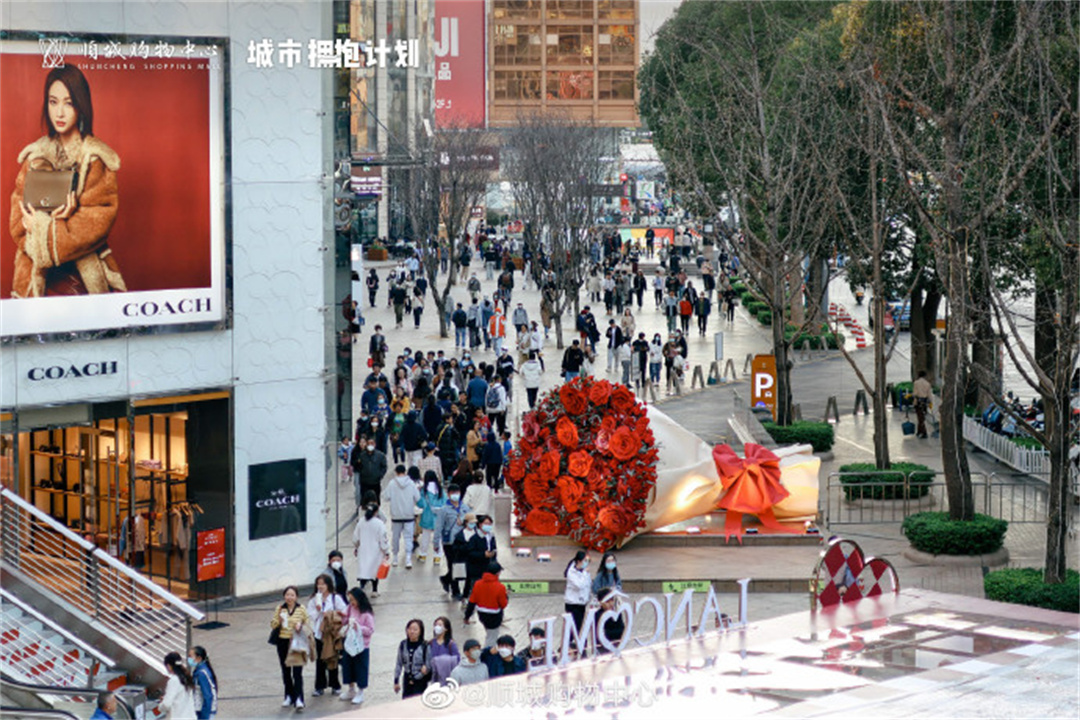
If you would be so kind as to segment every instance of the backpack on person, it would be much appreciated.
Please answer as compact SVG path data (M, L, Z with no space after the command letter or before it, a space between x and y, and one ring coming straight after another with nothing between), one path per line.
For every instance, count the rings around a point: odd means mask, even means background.
M485 399L485 404L488 410L498 410L500 403L500 398L497 385L491 385L487 391Z

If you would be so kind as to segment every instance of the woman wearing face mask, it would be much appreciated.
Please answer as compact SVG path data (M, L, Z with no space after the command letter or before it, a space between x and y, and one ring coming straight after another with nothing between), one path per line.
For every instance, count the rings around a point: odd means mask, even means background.
M406 624L406 638L399 644L394 673L394 692L402 694L402 699L423 693L431 679L431 658L429 646L425 641L423 621L413 618Z
M590 559L587 552L579 549L565 568L564 573L566 580L566 586L564 594L565 611L571 615L578 631L580 632L586 611L586 607L591 597L591 579L588 572Z
M439 511L446 502L441 485L435 473L429 470L424 477L424 489L416 506L422 510L419 523L421 535L418 562L424 562L432 546L432 539L434 532L436 517ZM439 560L435 556L435 561Z
M211 665L205 648L197 645L192 647L188 654L188 665L192 673L196 688L194 699L196 718L200 720L208 720L217 713L218 684L216 675Z
M332 694L337 695L341 688L338 676L338 660L340 643L336 642L342 623L343 614L347 608L345 601L333 591L331 578L326 575L319 575L315 580L314 591L307 604L306 609L314 633L316 646L315 687L313 697L323 696L326 687L330 688Z
M482 648L477 640L471 638L465 641L463 648L464 654L459 664L453 670L450 675L450 679L456 681L459 686L483 682L490 678L486 664L481 661Z
M358 560L358 582L362 590L369 580L372 584L372 597L378 597L378 568L383 561L390 562L390 547L385 523L378 513L378 505L374 502L367 502L354 530L354 555Z
M443 684L454 668L460 661L460 653L452 635L452 629L450 620L444 616L436 618L432 627L433 635L429 645L432 662L432 682Z
M301 632L308 620L305 606L298 602L299 593L296 586L287 586L283 592L283 602L277 606L271 619L271 630L278 630L276 646L284 689L284 698L281 707L295 706L298 710L304 708L303 690L302 665L286 666L290 643L294 632Z
M661 372L661 368L664 362L663 343L661 336L658 332L649 344L648 351L649 373L649 379L652 384L656 385L660 382Z
M439 561L440 550L445 549L446 557L445 573L440 578L444 592L451 592L455 601L461 601L460 586L460 579L453 576L453 565L464 561L456 556L454 538L463 526L463 520L471 511L462 501L459 485L451 484L447 491L448 496L447 501L436 513L435 525L433 534L435 545L435 564Z
M339 699L343 701L351 700L354 705L360 705L364 699L364 692L367 686L370 662L370 645L375 626L372 606L366 594L360 588L350 588L348 605L339 634L343 641L343 648L340 660L345 688ZM348 637L350 632L355 634L351 642ZM358 646L362 646L361 652L354 652Z
M622 590L621 579L618 570L616 560L614 554L610 552L604 553L597 573L592 583L592 593L598 596L604 588L611 587L620 591Z
M164 658L164 663L168 679L164 695L160 704L160 709L164 712L163 717L169 720L195 720L196 716L194 704L195 682L186 664L182 663L180 653L170 652Z

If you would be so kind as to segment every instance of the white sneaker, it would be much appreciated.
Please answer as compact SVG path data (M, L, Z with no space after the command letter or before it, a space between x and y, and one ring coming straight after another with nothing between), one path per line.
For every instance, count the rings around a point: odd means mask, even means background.
M352 698L351 703L357 705L362 704L364 700L364 695L363 691L360 691Z
M282 702L281 707L289 707L293 706L293 701L287 698Z
M412 569L413 565L411 558L410 558L406 560L405 568L408 569Z
M348 701L353 697L349 690L343 690L339 696L339 700L344 701Z
M295 704L296 709L298 710L302 710L305 706L304 702L302 699L298 699Z
M394 558L391 563L392 568L393 567L397 567L398 563L398 562L397 558Z

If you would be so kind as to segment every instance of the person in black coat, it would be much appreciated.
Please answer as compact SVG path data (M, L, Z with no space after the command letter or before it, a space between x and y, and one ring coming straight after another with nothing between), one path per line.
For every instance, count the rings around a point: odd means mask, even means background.
M477 532L465 541L462 533L463 545L459 545L459 561L463 557L466 567L466 583L463 597L468 598L473 585L484 573L490 564L497 559L497 545L494 531L486 532L483 528L492 526L492 519L485 515L476 515Z
M428 434L418 419L418 415L415 411L411 411L406 414L405 422L400 433L400 443L407 454L408 466L416 465L421 455L422 449L428 438Z
M347 602L347 594L349 586L343 563L343 555L339 550L334 550L329 553L328 560L328 566L322 573L333 579L333 591Z

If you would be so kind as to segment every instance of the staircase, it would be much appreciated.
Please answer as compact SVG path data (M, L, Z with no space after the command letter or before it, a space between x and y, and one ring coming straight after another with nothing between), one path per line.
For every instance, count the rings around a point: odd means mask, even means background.
M185 654L191 645L191 625L204 617L202 613L88 542L5 487L0 492L0 668L9 684L42 686L38 696L47 707L56 707L49 697L49 689L84 688L91 694L133 683L156 687L164 682L162 659L169 651Z

